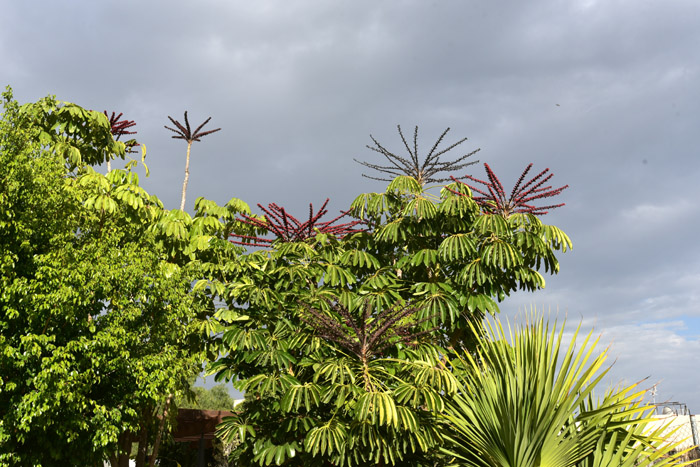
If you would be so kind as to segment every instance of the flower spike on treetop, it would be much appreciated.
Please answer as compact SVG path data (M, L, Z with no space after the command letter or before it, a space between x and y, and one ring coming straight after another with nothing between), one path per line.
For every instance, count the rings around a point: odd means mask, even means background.
M110 131L117 141L123 135L127 135L136 134L136 131L128 131L127 129L132 127L136 125L135 121L130 121L125 119L121 120L123 113L116 114L116 112L112 112L110 117L106 110L102 112L108 118L110 125Z
M236 234L230 235L236 239L230 241L236 244L267 247L277 240L288 242L303 241L314 236L317 230L322 233L338 236L343 236L364 231L355 227L362 224L362 220L354 220L346 223L333 225L340 219L347 215L350 211L341 211L340 215L330 221L318 222L328 211L326 207L330 199L327 199L315 215L313 205L309 203L309 219L303 223L287 212L284 207L271 202L267 209L258 203L258 207L264 212L265 217L257 217L241 214L240 221L259 229L264 230L274 235L274 239Z
M371 134L370 136L375 146L366 145L368 149L381 154L389 161L390 165L384 166L354 159L358 163L372 169L389 175L391 178L374 177L365 174L361 176L371 179L385 181L392 181L396 176L405 175L412 177L422 186L428 183L440 183L448 181L451 177L441 178L436 176L437 174L458 171L479 161L462 162L480 150L478 149L463 155L452 161L441 161L439 157L468 140L464 138L445 148L437 150L439 145L450 130L450 128L445 129L422 162L418 158L418 125L414 129L413 148L410 147L399 125L397 125L398 131L404 146L410 155L410 159L391 152L384 147Z
M165 126L165 128L177 134L171 138L176 139L182 139L186 141L188 145L187 148L185 174L183 185L180 209L184 211L185 205L187 187L189 176L189 167L191 146L194 141L199 142L203 136L205 136L221 130L221 128L205 131L201 131L204 126L212 119L209 117L192 132L188 119L187 112L185 110L184 115L185 125L182 124L168 115L168 118L176 128Z
M132 135L138 133L134 131L127 130L137 124L133 121L125 120L121 120L123 113L116 114L116 112L111 112L111 117L105 109L102 113L108 118L110 126L110 131L116 141L119 141L120 137L124 135ZM134 152L133 148L140 145L133 139L125 142L126 151L130 153ZM111 165L110 160L107 160L107 170L111 171Z
M535 215L542 215L547 214L549 210L564 206L565 203L542 206L533 206L532 202L540 199L549 198L559 194L570 185L566 185L555 189L550 186L542 186L555 175L549 172L548 167L525 183L523 183L533 164L529 164L523 171L510 194L507 198L503 185L487 163L484 163L488 181L480 180L468 175L463 178L476 182L484 186L486 190L477 186L459 180L453 177L453 181L466 185L474 192L481 196L473 196L474 201L486 212L502 214L504 217L514 213L527 213ZM452 193L464 195L451 189Z

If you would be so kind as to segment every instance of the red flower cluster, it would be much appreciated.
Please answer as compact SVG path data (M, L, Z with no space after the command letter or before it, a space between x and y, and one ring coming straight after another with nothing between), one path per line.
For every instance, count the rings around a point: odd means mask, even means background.
M128 129L136 125L135 121L124 120L120 120L123 114L123 113L116 114L116 112L112 112L110 117L107 111L103 111L104 115L108 117L111 129L110 128L111 133L115 138L115 140L119 140L121 136L136 134L136 131L128 131ZM129 140L126 144L128 152L132 152L133 147L139 146L139 143L134 140Z
M347 215L350 211L344 211L334 219L324 222L318 222L328 212L326 207L330 199L327 199L315 215L312 204L309 205L309 217L307 221L302 222L288 213L284 208L272 203L266 208L258 203L258 207L264 212L265 217L253 217L241 213L240 221L273 234L275 238L271 239L262 237L232 234L232 242L237 244L255 246L268 246L277 240L288 242L303 241L314 236L317 230L322 233L338 236L344 236L364 230L356 227L361 224L362 220L354 220L346 223L334 225L337 221Z
M553 189L551 185L542 186L552 178L554 174L549 172L549 168L547 168L523 184L526 177L533 165L529 164L522 173L510 194L507 198L503 186L488 164L484 163L489 181L480 180L468 175L464 178L483 185L482 188L460 181L452 177L454 181L466 185L479 196L473 196L474 200L481 206L484 211L491 213L497 213L507 216L513 213L528 213L536 215L548 214L548 210L564 206L565 203L543 206L536 206L530 203L534 201L559 195L568 185Z

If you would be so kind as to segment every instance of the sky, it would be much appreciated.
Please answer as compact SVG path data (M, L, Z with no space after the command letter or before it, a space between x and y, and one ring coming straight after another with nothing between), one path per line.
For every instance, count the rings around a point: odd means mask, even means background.
M567 204L541 219L564 230L574 242L573 251L560 255L560 274L546 277L546 289L533 293L516 293L501 304L502 315L515 320L535 307L601 336L601 348L610 345L611 383L643 381L644 388L658 383L656 400L685 402L693 413L700 412L700 245L695 240L700 225L698 136L700 127L700 3L695 0L509 0L279 1L100 1L74 0L41 3L0 0L3 22L0 32L0 85L11 85L19 102L33 101L50 94L90 109L123 112L125 118L136 121L137 139L146 145L150 177L142 176L142 184L171 208L179 207L186 145L163 128L169 115L182 122L185 109L193 126L213 117L205 129L223 128L193 146L187 208L192 211L195 198L201 196L223 203L236 196L252 206L277 202L300 214L330 198L331 213L344 209L360 193L384 190L386 184L361 177L366 170L352 159L381 163L381 156L366 149L371 136L398 153L403 149L395 126L400 125L409 133L419 125L419 150L424 154L448 126L447 144L468 137L454 157L481 147L468 173L482 179L486 161L508 188L529 163L534 163L533 174L550 167L555 186L570 185L556 200Z

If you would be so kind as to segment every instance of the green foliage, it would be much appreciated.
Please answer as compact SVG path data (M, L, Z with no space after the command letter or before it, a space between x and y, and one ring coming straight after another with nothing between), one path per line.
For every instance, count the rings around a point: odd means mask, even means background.
M185 408L207 410L232 410L234 406L234 401L231 397L225 384L218 384L209 389L198 386L192 386L189 393L175 404L180 408Z
M0 465L90 465L118 455L120 444L127 452L140 433L147 432L146 441L153 439L156 419L168 397L186 391L190 377L201 367L204 347L211 335L204 324L215 308L206 294L192 292L192 281L206 276L206 261L193 261L193 254L206 250L211 256L216 240L211 238L224 224L208 227L205 220L178 219L138 185L136 174L118 169L103 177L86 164L103 162L106 158L123 155L123 144L112 140L104 115L47 99L20 107L7 91L0 128L0 368ZM186 227L184 232L170 226L177 221Z
M304 242L274 242L269 250L248 252L235 261L226 280L212 281L226 307L249 319L226 325L221 340L222 356L208 369L220 379L231 380L247 397L233 417L225 420L218 431L224 439L241 441L233 455L241 465L431 465L439 459L443 439L437 415L458 387L445 356L474 348L476 337L471 324L498 310L497 302L516 289L535 290L545 285L539 269L555 274L559 266L554 253L571 247L569 239L559 230L543 224L533 215L485 216L470 198L445 189L437 197L427 191L414 179L403 175L392 181L385 192L360 195L352 205L352 212L367 223L367 231L340 238L321 233ZM372 339L400 335L408 338L387 337L389 345L372 347ZM410 309L416 312L388 314L389 309Z
M51 99L19 107L6 92L0 144L0 463L32 465L92 464L129 455L133 442L139 442L142 463L146 446L159 438L171 400L182 400L191 379L206 358L218 379L231 380L247 399L220 428L221 437L239 443L232 456L242 465L433 465L443 459L444 427L438 415L460 389L448 357L475 349L479 336L472 324L498 311L498 303L515 290L536 290L545 286L541 272L558 273L556 253L572 247L567 235L530 214L486 215L472 199L467 186L452 184L435 196L413 177L397 176L383 193L362 194L353 203L351 211L368 229L342 238L319 232L302 242L274 241L269 250L246 251L228 241L228 237L253 238L262 227L238 221L240 214L252 215L248 205L234 198L223 206L201 198L195 202L195 214L165 209L160 201L141 188L132 163L103 177L89 166L124 155L124 144L113 140L105 115ZM229 404L220 393L217 407Z
M463 360L454 362L460 384L455 396L450 398L444 416L447 422L444 451L453 457L453 465L500 467L576 466L581 467L669 465L677 461L679 455L671 455L676 444L664 444L659 435L663 430L647 432L646 427L652 407L641 404L644 392L634 385L607 392L601 400L594 399L593 390L609 369L602 369L607 356L607 349L595 355L596 341L588 334L577 348L578 328L567 349L560 353L565 325L557 331L555 326L550 330L544 319L533 316L527 323L507 333L500 323L487 324L487 335L476 354L465 353Z

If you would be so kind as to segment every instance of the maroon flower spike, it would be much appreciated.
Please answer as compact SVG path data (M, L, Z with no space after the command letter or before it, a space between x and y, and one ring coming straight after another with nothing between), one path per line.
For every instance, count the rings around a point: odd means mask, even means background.
M128 131L128 129L133 127L137 124L133 121L125 120L120 120L123 114L123 113L117 114L113 111L110 116L107 111L103 111L104 115L108 117L111 129L110 128L111 133L117 141L124 135L129 135L136 134L136 131ZM126 141L127 152L133 152L133 148L140 145L134 140Z
M258 207L265 213L264 219L241 214L240 221L257 228L265 230L275 236L273 239L255 236L232 234L232 242L236 244L267 247L277 240L284 242L290 242L303 241L312 237L316 234L315 230L324 233L342 237L354 233L364 231L356 227L364 221L354 220L346 223L334 225L337 221L347 215L350 211L344 211L334 219L324 222L318 222L328 212L326 207L330 199L327 199L317 213L313 213L313 205L309 204L309 219L303 223L289 213L283 208L272 202L267 209L258 203Z
M543 206L536 206L531 203L534 201L559 195L568 185L553 189L551 185L543 186L554 176L547 168L523 184L526 177L533 165L529 164L522 173L509 196L507 198L502 184L486 162L485 169L489 181L480 180L468 175L463 177L484 186L480 187L460 181L453 177L453 181L467 185L475 195L473 198L485 212L501 214L505 216L515 213L528 213L536 215L546 215L550 209L554 209L565 205L565 203ZM453 193L462 194L452 190Z

